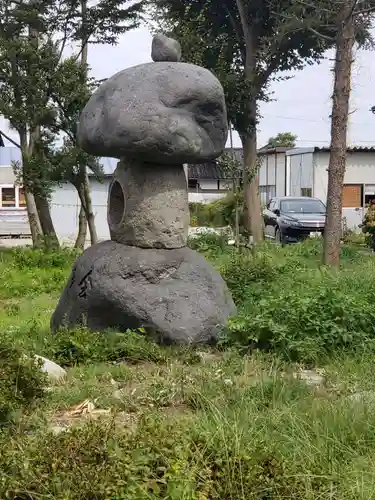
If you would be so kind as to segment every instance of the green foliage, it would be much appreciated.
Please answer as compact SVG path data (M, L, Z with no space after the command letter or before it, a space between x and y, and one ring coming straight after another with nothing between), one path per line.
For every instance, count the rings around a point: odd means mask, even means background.
M272 283L282 272L284 268L282 264L275 262L271 255L264 252L257 252L253 254L249 252L243 253L239 253L233 249L231 254L226 258L219 269L230 290L236 304L243 304L251 298L255 301L255 296L260 299L268 283Z
M71 181L80 186L87 166L100 175L98 162L75 147L76 129L79 115L95 87L94 83L87 75L88 69L85 61L81 62L80 56L89 43L117 43L118 37L128 30L138 26L144 1L110 0L96 2L93 6L82 0L65 1L48 0L41 2L0 2L0 13L2 25L0 36L0 114L6 118L19 136L18 144L22 154L22 164L14 164L18 184L22 184L32 193L48 197L55 183L59 181ZM80 42L81 52L69 58L62 57L68 43ZM68 136L61 151L56 154L55 140L62 132Z
M354 265L335 273L317 267L321 249L314 243L307 242L302 245L297 245L283 254L278 255L272 247L266 247L254 253L240 254L233 253L222 265L221 271L228 284L239 307L239 315L231 320L228 328L222 340L223 345L234 343L245 350L261 349L278 353L288 359L315 363L327 356L331 356L339 350L353 351L375 348L375 313L372 302L372 295L375 290L373 279L375 270L373 261L362 262L364 258L355 248L343 247L341 254L346 266ZM317 263L312 267L313 260Z
M72 331L62 331L57 334L50 348L52 356L58 363L64 366L69 366L81 363L92 363L122 361L132 362L149 361L159 362L165 359L164 354L160 347L148 339L139 332L135 332L129 331L123 334L109 331L104 333L93 333L86 329L76 329Z
M31 354L15 343L11 336L0 332L0 427L13 421L17 416L17 414L30 410L43 398L46 385L46 376L41 372L39 362L34 359Z
M328 21L326 9L320 11L316 5L301 4L273 1L260 4L243 3L245 10L244 17L249 21L246 27L242 26L241 18L237 2L232 0L223 4L212 0L202 1L159 0L155 2L156 16L160 28L173 35L182 43L182 52L185 60L207 67L216 74L222 83L225 91L229 120L241 135L251 133L256 124L248 112L245 102L267 99L267 89L270 82L281 71L301 69L304 65L313 63L320 59L329 45L334 45L326 38L318 36L309 27L313 26L326 34L331 32L326 27L335 17L334 11ZM252 49L245 44L246 37L238 36L248 29L252 35L252 45L254 53L246 53ZM245 73L245 64L251 57L252 64Z
M211 218L208 204L191 202L193 203L189 203L189 208L191 221L193 220L193 224L191 223L189 224L194 227L199 226L203 226L210 227L212 226L212 222Z
M242 176L243 166L242 161L238 160L234 154L230 152L225 151L218 157L216 161L221 170L223 171L227 179L233 181L240 180Z
M47 330L50 316L70 270L75 253L66 251L52 253L21 249L0 251L0 273L6 284L15 281L14 291L18 293L0 304L0 380L0 498L73 500L99 499L243 500L331 498L337 500L372 499L375 486L373 470L375 435L375 385L373 379L375 319L372 304L374 293L375 262L372 254L365 255L355 248L343 246L340 270L334 272L320 267L322 249L319 240L291 246L261 245L254 251L241 249L241 254L226 245L226 240L206 235L191 241L223 274L237 302L240 312L223 335L221 350L159 347L136 332L95 334L83 329L59 333L53 338ZM31 360L34 343L38 353L54 359L68 367L68 378L52 385L44 397L45 380ZM281 357L319 365L325 382L315 388L296 378L300 366L283 361ZM99 413L87 422L85 417L68 417L71 406L87 399L93 401ZM51 297L39 296L41 280L52 280ZM60 272L60 283L55 282L55 272ZM264 354L254 349L270 350L272 354ZM337 356L344 349L351 356Z
M222 226L230 226L234 231L235 227L235 218L236 206L239 211L239 216L240 234L246 234L245 224L244 201L244 195L242 190L238 190L238 192L228 192L228 194L221 198L212 202L208 208L212 216L213 222L217 224L220 220Z
M368 247L375 251L375 204L371 204L368 208L363 221L362 226L362 230L365 235L365 241Z
M43 249L33 249L29 247L12 249L7 252L5 252L14 267L19 270L24 270L36 268L42 269L65 268L73 263L75 259L79 256L79 251L75 249L70 249L68 248L60 250L50 251Z
M3 432L0 436L0 498L52 498L57 500L94 498L99 499L155 500L163 498L174 500L234 499L245 500L333 498L343 500L358 498L371 500L374 486L372 470L373 448L375 442L373 404L353 404L345 395L325 397L317 391L312 391L303 383L279 377L269 368L270 376L263 375L257 380L246 379L246 386L236 381L229 389L222 385L216 396L206 392L202 394L194 414L189 417L166 417L153 410L143 413L136 424L124 430L124 423L117 425L115 419L109 422L89 423L56 435L42 429L27 435L21 431ZM246 377L243 368L240 376Z
M190 203L189 206L191 216L195 217L198 226L203 226L220 228L230 226L234 231L235 225L235 213L237 204L239 211L240 231L241 235L246 233L244 225L245 221L244 208L244 200L243 191L241 190L237 195L233 192L229 191L226 195L210 203L205 204L201 203Z
M83 20L82 11L82 4L81 0L70 0L66 5L65 17L66 21L64 26L67 39L80 43L84 40L88 43L116 45L120 36L130 30L139 26L140 16L146 3L144 0L131 1L129 0L100 0L94 4L85 1L85 16Z
M209 259L213 259L221 255L227 251L227 245L228 239L225 234L220 235L215 233L208 232L202 234L198 236L190 237L188 240L188 246L192 249L197 251L205 255Z
M0 251L0 271L2 278L2 286L0 292L0 298L23 297L27 297L36 296L43 293L59 292L66 282L67 276L71 269L72 264L78 256L77 250L65 249L51 251L44 249L35 249L27 248L18 248Z
M294 148L296 144L297 137L298 136L290 132L280 132L282 133L278 133L275 137L270 137L267 144L267 147L272 148L283 147L287 147Z

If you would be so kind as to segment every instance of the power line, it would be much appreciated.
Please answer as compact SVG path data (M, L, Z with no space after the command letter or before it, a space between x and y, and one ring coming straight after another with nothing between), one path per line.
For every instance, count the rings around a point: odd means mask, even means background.
M307 122L312 123L318 123L322 124L323 123L328 124L330 123L330 119L329 117L325 118L322 118L318 120L292 116L280 115L275 115L266 113L262 113L262 116L265 116L273 118L284 119ZM372 126L375 124L371 122L351 122L351 125L359 125Z

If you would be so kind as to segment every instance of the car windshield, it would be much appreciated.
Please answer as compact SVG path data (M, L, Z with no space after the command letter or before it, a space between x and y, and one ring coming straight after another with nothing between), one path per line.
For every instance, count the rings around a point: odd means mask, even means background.
M289 200L281 201L280 208L281 212L291 213L318 214L325 214L326 208L324 204L319 200L309 200L311 199L303 200L298 200Z

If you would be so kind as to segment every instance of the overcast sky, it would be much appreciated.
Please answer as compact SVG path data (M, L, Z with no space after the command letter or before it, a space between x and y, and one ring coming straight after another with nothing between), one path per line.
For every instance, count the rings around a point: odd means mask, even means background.
M330 70L332 66L332 54L327 54L327 58L319 65L308 67L296 73L292 79L274 84L272 89L275 101L261 105L260 109L262 117L259 125L258 146L266 144L269 137L281 132L294 132L298 137L298 146L321 146L329 144L329 131L330 127L329 116L331 108L332 74ZM375 116L369 110L375 103L375 53L358 51L354 62L352 93L348 140L351 145L375 146ZM108 77L120 70L141 63L150 62L151 36L147 29L143 27L123 35L117 46L89 46L89 62L94 76L101 78ZM9 130L4 120L0 119L0 129ZM235 146L240 146L238 137L234 137Z

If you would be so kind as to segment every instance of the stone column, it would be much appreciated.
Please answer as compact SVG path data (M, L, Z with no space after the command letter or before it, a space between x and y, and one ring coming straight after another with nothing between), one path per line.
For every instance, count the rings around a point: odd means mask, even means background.
M108 221L111 239L119 243L144 248L162 248L169 249L186 247L189 224L189 212L185 173L182 165L162 165L122 159L118 164L113 176L113 180L109 188L108 207Z

